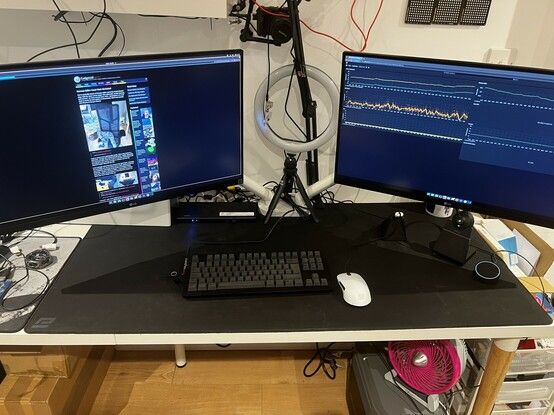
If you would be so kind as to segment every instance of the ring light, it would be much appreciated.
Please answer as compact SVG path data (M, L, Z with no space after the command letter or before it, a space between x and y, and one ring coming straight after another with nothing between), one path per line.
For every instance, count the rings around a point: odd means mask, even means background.
M266 93L268 89L268 79L266 78L259 87L255 96L254 109L254 114L258 131L273 144L288 153L299 153L313 151L330 141L336 132L338 120L338 112L339 94L337 86L329 76L319 69L312 66L307 65L306 69L309 79L313 79L322 85L329 95L331 99L332 110L329 125L325 131L317 138L311 141L298 143L283 140L271 130L266 119L265 108ZM281 80L290 77L291 73L294 69L294 65L288 65L277 69L271 73L269 83L269 89Z

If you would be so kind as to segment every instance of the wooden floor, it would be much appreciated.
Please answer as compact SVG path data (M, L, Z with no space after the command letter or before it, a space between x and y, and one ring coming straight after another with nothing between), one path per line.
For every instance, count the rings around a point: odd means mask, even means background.
M117 351L93 408L92 415L131 414L135 415L148 414L162 415L169 414L222 414L337 415L348 414L345 398L346 362L341 360L342 369L338 369L335 381L327 379L322 372L311 378L304 378L302 370L313 351L233 351L223 350L187 352L188 365L181 369L175 367L173 352L132 351Z

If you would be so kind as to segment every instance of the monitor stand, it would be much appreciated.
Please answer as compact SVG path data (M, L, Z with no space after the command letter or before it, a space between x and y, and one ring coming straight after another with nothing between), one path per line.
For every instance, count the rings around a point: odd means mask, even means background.
M170 201L163 201L155 203L126 209L119 211L102 214L79 219L69 222L74 224L95 225L118 225L141 226L152 226L167 227L171 226L171 218Z
M446 206L429 202L425 202L425 209L428 214L435 217L440 218L446 218L451 217L454 211L455 210L451 207Z

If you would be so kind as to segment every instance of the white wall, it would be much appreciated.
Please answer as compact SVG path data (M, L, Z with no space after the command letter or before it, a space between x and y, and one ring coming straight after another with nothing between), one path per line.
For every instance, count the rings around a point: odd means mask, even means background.
M150 0L109 0L105 1L107 13L111 13L162 14L185 16L194 16L217 17L223 18L227 16L226 0L204 0L200 1L192 0L177 1L171 0L157 0L154 2ZM104 1L100 0L59 0L55 3L50 0L0 0L0 8L5 8L29 10L51 10L56 11L58 6L63 10L74 11L86 10L98 12L104 10Z
M531 66L549 68L554 69L554 1L550 0L518 0L515 10L514 18L507 41L506 47L515 49L515 64L525 66Z
M246 67L245 109L246 173L261 181L276 179L281 175L282 153L265 143L257 134L254 128L251 103L256 90L266 75L266 50L264 45L252 44L241 44L238 38L239 26L229 24L227 20L193 20L144 18L130 15L114 15L127 33L127 53L147 53L244 47L245 51ZM403 23L407 0L385 0L381 16L374 28L367 51L392 54L412 55L478 61L482 61L487 50L492 47L504 48L510 35L511 24L517 8L521 7L522 0L494 0L488 23L483 27L407 25ZM23 61L33 54L51 46L69 42L69 35L64 25L52 22L49 12L0 10L0 63ZM301 16L313 27L333 34L353 46L360 44L360 40L348 19L350 0L314 0L301 3ZM341 47L324 38L304 31L307 62L324 70L338 83L340 72ZM375 13L378 0L360 0L356 12L366 28ZM93 56L112 34L107 22L89 47L82 50L85 56ZM271 47L272 67L290 63L289 49L288 45L280 48ZM322 158L321 175L330 174L333 158L333 147L328 145ZM48 60L74 56L74 49L68 48L48 55ZM321 124L325 124L327 117L325 110L326 97L322 96ZM358 201L376 200L369 192L362 192ZM81 39L91 29L80 27L78 32ZM339 197L353 197L344 188ZM552 33L549 25L543 29ZM390 200L389 195L379 200ZM279 121L280 117L274 116L275 122ZM263 4L269 4L271 0L265 0ZM276 92L276 99L281 95Z

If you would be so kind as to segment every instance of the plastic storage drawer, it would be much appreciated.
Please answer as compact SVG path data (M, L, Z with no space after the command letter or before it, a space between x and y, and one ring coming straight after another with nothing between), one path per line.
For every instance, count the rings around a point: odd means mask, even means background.
M497 398L497 403L511 403L531 401L535 401L550 400L554 391L554 378L524 381L504 382L501 390Z
M491 413L493 415L546 415L547 411L548 411L549 407L547 402L541 402L541 407L535 408L514 409L510 409L506 407L506 405L501 404L494 407Z
M543 373L554 372L554 349L537 349L533 350L519 350L516 352L508 372L508 375L513 374L538 373Z

